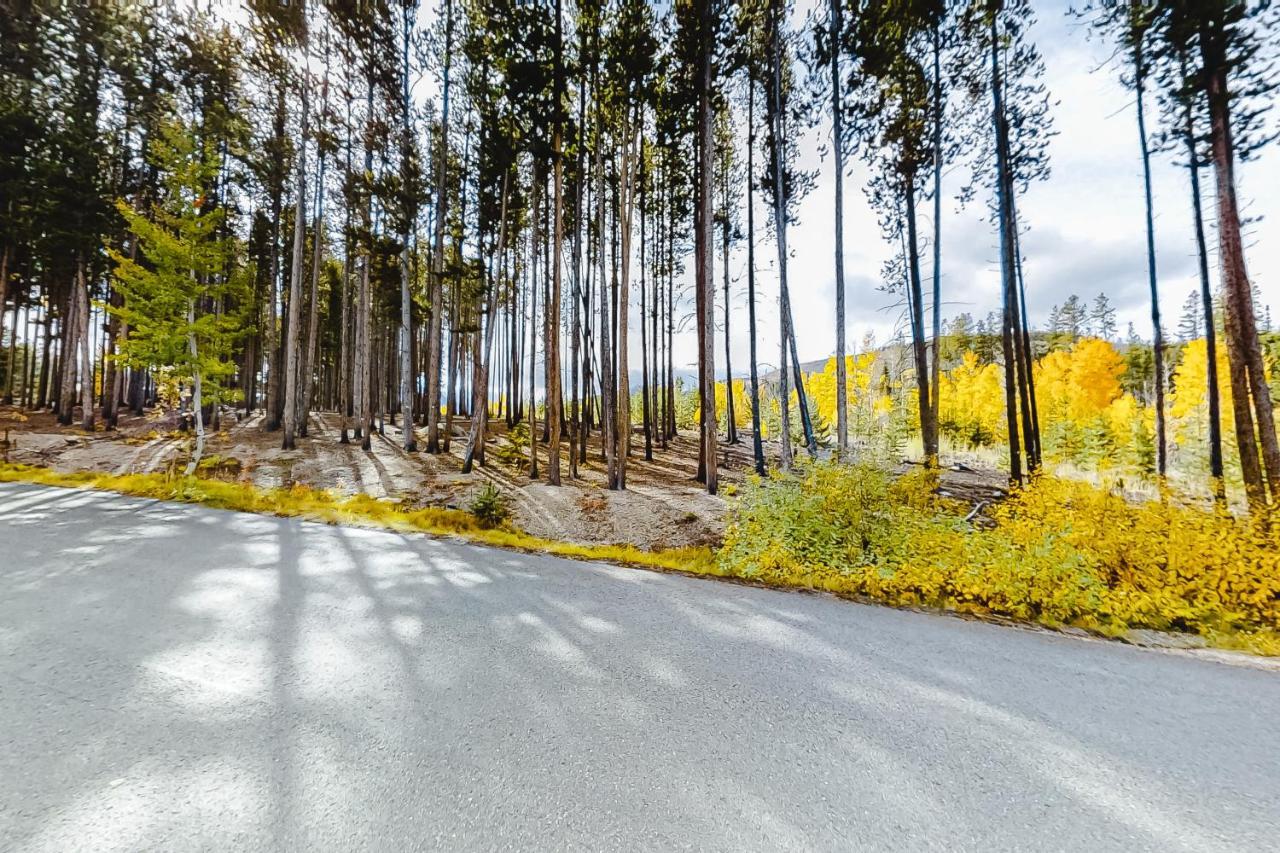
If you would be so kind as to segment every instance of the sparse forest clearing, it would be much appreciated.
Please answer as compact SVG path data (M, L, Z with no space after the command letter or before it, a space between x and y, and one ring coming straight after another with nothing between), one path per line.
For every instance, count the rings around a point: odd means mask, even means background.
M574 543L632 545L645 550L717 545L723 535L726 507L725 498L708 495L696 481L697 442L680 435L654 464L633 459L627 492L607 490L605 466L596 453L578 467L580 476L557 489L530 479L524 447L508 465L498 461L500 449L509 444L504 428L495 428L489 438L490 464L461 475L462 431L441 454L407 454L401 446L399 428L388 424L383 435L376 432L370 450L337 442L334 413L312 412L308 437L298 439L295 451L280 450L278 435L261 430L261 415L238 420L233 412L224 417L223 429L209 434L201 476L249 484L264 490L299 484L345 496L361 494L404 503L408 507L466 507L485 483L492 483L508 498L514 526L534 536ZM0 431L9 430L8 462L44 466L60 472L91 471L116 474L181 472L189 456L193 437L179 431L176 416L122 414L116 431L87 433L76 428L60 428L51 415L0 408ZM729 464L722 469L727 483L739 482L751 461L741 448L725 447Z

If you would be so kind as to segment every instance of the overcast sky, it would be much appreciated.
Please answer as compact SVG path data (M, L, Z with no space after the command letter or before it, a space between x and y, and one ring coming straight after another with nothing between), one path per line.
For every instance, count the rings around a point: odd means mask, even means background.
M1122 336L1131 320L1139 334L1149 339L1151 330L1145 250L1142 174L1133 98L1120 84L1115 67L1104 65L1110 50L1065 14L1065 2L1037 2L1038 21L1030 34L1044 55L1056 137L1050 142L1051 177L1019 198L1019 214L1030 230L1023 241L1028 308L1033 325L1044 324L1052 307L1074 293L1088 301L1104 290L1116 309ZM835 346L833 227L834 178L830 160L821 161L818 148L831 132L827 122L807 134L802 143L802 168L820 169L816 186L798 207L799 225L789 228L790 282L800 358L805 361L830 356ZM880 291L882 263L892 255L862 192L867 172L855 162L846 181L845 240L847 340L852 349L869 331L882 343L904 327L902 311L891 307L896 298ZM999 307L998 244L981 199L960 212L952 199L959 179L944 194L942 252L944 318L966 311L978 318ZM1163 155L1153 160L1157 268L1165 330L1175 333L1186 297L1198 284L1187 171ZM1273 145L1255 162L1239 165L1237 190L1245 215L1260 220L1250 225L1246 255L1250 278L1260 286L1264 301L1280 312L1280 198L1280 145ZM759 197L757 245L761 361L773 365L777 360L776 249L763 227L768 213ZM730 274L739 280L732 317L734 375L746 375L745 251L731 257ZM676 347L681 363L692 365L696 353L692 329ZM1202 170L1207 226L1213 229L1212 174ZM723 340L717 344L717 370L723 372ZM1216 251L1210 269L1217 287ZM1212 251L1216 245L1216 232L1206 235ZM1156 105L1148 103L1149 128Z

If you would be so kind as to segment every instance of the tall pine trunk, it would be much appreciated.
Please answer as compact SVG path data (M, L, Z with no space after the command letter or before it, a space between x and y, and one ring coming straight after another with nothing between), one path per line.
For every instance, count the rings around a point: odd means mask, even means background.
M402 147L402 176L405 205L402 235L400 300L401 304L401 316L399 332L401 425L402 431L402 447L407 452L415 452L417 448L413 417L414 379L412 352L412 318L410 246L414 227L414 205L409 196L410 164L412 133L410 90L410 59L409 55L414 7L407 2L403 7L402 108L403 130Z
M478 457L483 464L483 449L487 427L489 380L494 359L492 353L497 318L498 296L501 282L504 253L508 196L509 173L504 170L496 250L493 255L500 260L499 278L491 281L487 298L484 337L483 361L478 354L473 386L472 421L462 466L462 473L470 473L474 462Z
M1138 29L1133 40L1134 81L1144 185L1146 250L1153 330L1153 348L1155 395L1157 472L1162 481L1167 472L1167 450L1165 408L1164 346L1159 303L1156 265L1150 160L1145 121L1144 98L1144 85L1146 70L1142 41L1143 31Z
M754 169L755 133L755 82L748 74L747 208L747 241L748 311L751 407L752 412L753 450L755 470L762 477L765 472L765 460L761 430L760 390L758 368L755 274L755 232L754 199L755 176ZM838 292L841 307L843 303L841 288ZM839 328L843 329L843 320L839 320Z
M789 427L789 394L786 390L785 368L788 352L795 382L798 406L806 447L811 457L816 458L817 449L803 383L803 374L795 338L788 282L787 216L786 208L788 193L783 147L785 138L785 116L786 104L783 95L782 55L782 10L780 4L775 3L772 55L773 96L772 109L772 155L774 170L774 219L779 268L779 299L781 334L783 382L782 406L785 425ZM784 435L784 468L789 467L790 461L789 435Z
M428 345L427 406L427 452L437 454L440 450L439 424L443 317L443 267L445 220L447 209L447 178L450 80L453 26L452 0L444 0L446 9L446 26L440 131L438 139L435 211L430 309L430 325Z
M1225 503L1225 487L1217 361L1217 331L1214 319L1214 307L1209 274L1207 245L1204 228L1200 181L1200 162L1197 150L1194 117L1189 99L1184 105L1184 141L1187 148L1194 228L1196 241L1201 303L1205 322L1210 455L1210 471L1215 499L1220 504ZM1182 77L1187 77L1184 58Z
M989 23L992 106L997 168L996 185L1000 248L1000 261L1002 288L1002 352L1004 363L1006 418L1010 459L1010 481L1015 484L1022 483L1021 444L1018 420L1018 364L1020 360L1015 342L1017 293L1015 264L1014 227L1007 194L1012 182L1008 180L1006 128L999 57L1000 45L998 31L997 14L993 13Z
M940 381L941 366L940 347L942 334L940 285L941 273L941 210L943 159L943 128L945 105L941 66L941 33L936 25L932 33L933 85L933 178L932 313L932 324L930 374L930 417L933 436L934 462L936 466L939 449Z
M932 408L924 324L924 304L919 255L916 217L914 176L906 176L904 191L906 206L907 254L904 258L908 270L909 304L912 334L912 347L918 398L919 417L926 467L938 467L937 433L932 416Z
M723 171L722 181L723 189L722 245L722 271L724 302L723 310L726 387L726 411L727 423L726 438L728 444L736 444L738 440L736 424L731 361L731 309L729 263L730 219L729 176L726 151L726 165Z
M195 302L189 299L187 306L187 323L188 327L187 344L193 367L192 378L192 400L194 424L196 436L195 446L184 473L190 477L195 474L203 454L205 442L205 434L203 414L202 371L199 362L200 357L197 340L194 329L195 317Z
M1269 491L1272 504L1280 500L1280 454L1272 406L1246 268L1234 178L1234 145L1230 121L1230 94L1225 67L1227 60L1221 32L1202 32L1200 38L1208 96L1211 150L1215 176L1220 261L1224 294L1225 326L1237 439L1246 493L1251 507L1258 509L1267 505Z
M714 387L715 382L713 329L714 307L713 261L713 220L712 197L713 139L711 129L712 105L712 54L714 50L714 35L711 2L700 3L698 91L697 120L698 145L696 207L696 254L697 322L699 330L700 452L702 479L709 494L716 494L718 487L716 417Z
M308 114L308 86L304 73L301 88L300 134L297 148L294 226L285 353L285 392L282 449L294 450L299 408L299 357L303 293L302 283L304 271L306 217L306 157Z
M829 38L831 54L832 141L833 151L835 209L834 217L835 246L834 251L836 322L836 360L837 458L842 458L848 453L847 384L843 226L843 173L844 169L843 144L842 106L839 57L842 26L841 0L830 0Z
M547 361L547 416L549 436L547 478L549 485L561 485L561 446L563 426L560 348L560 316L562 295L563 217L563 171L562 120L564 86L562 12L560 0L555 1L555 52L553 89L554 93L554 123L552 143L553 161L552 268L550 299L545 307L548 330L546 343Z

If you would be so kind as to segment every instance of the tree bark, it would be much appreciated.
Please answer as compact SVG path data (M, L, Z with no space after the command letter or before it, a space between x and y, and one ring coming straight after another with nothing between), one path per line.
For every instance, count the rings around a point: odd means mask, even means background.
M547 474L548 485L561 485L561 447L563 424L560 349L560 316L562 297L563 214L563 181L562 118L564 86L562 12L561 0L555 0L555 47L553 93L554 125L552 142L553 166L552 273L550 299L545 307L548 329L546 344L547 362L547 416L549 435Z
M755 82L748 76L747 207L747 219L748 259L747 264L748 286L748 311L751 396L754 462L757 474L763 476L765 472L765 460L761 430L760 392L758 370L756 306L755 285L755 239L754 196L755 179L754 166L755 134L754 110ZM838 302L843 308L842 289L838 287ZM838 322L842 337L844 324L841 318Z
M1021 450L1017 406L1017 380L1018 360L1014 345L1016 292L1013 224L1009 209L1006 150L1006 130L999 59L1000 42L998 36L997 15L992 13L989 26L990 40L991 85L993 102L992 116L996 141L997 177L997 211L1000 234L1002 299L1002 351L1004 362L1006 417L1010 458L1010 482L1016 485L1022 482Z
M406 452L415 452L417 448L413 419L414 377L412 354L412 304L410 288L411 267L410 250L416 210L409 196L410 158L412 143L412 131L410 89L410 45L415 7L407 2L403 8L403 24L402 115L403 120L402 155L402 175L405 197L404 225L402 235L400 303L401 315L399 331L400 383L399 391L401 412L402 446Z
M918 237L916 219L914 176L907 176L904 191L906 206L907 255L903 261L907 263L912 335L912 344L918 399L918 405L925 463L927 467L936 468L938 464L937 432L932 417L932 407L924 326L923 289L919 265Z
M1144 98L1145 62L1142 46L1143 33L1140 29L1134 39L1133 54L1135 91L1138 127L1143 168L1145 208L1145 227L1148 273L1153 331L1153 348L1155 395L1157 472L1162 481L1167 475L1167 451L1165 405L1164 347L1158 293L1154 232L1150 160L1145 124Z
M936 25L932 34L933 81L933 179L934 187L933 210L932 332L930 370L930 418L933 436L934 464L938 463L939 443L940 385L940 345L942 336L940 287L941 269L941 212L943 157L943 129L945 102L941 68L941 35Z
M724 319L724 340L726 375L726 413L727 421L726 440L729 445L738 443L733 390L733 378L731 364L731 309L729 263L730 222L729 217L730 204L729 193L729 172L726 164L723 176L722 259L722 273L724 297L723 315Z
M498 280L491 281L487 300L484 353L485 359L477 362L477 368L473 383L472 421L462 466L462 473L470 473L478 453L483 463L483 446L487 428L490 367L493 362L492 350L497 317L498 295L501 284L501 267ZM504 258L504 247L507 214L509 173L504 171L496 250L494 256L500 259Z
M1200 162L1197 150L1194 120L1190 102L1184 104L1185 127L1184 140L1187 147L1193 217L1196 241L1201 303L1205 321L1210 455L1210 471L1215 502L1224 506L1226 497L1225 488L1217 362L1217 331L1214 319L1214 307L1209 275L1207 246L1204 228L1200 181ZM1183 64L1183 77L1186 77L1185 58Z
M628 348L632 227L635 204L634 178L641 119L637 119L634 125L625 128L619 180L621 217L620 252L620 288L616 303L618 337L617 341L616 443L615 462L609 484L611 489L626 489L626 470L631 433L629 358Z
M193 414L196 438L195 448L185 470L186 477L194 475L202 458L205 444L205 435L203 414L202 371L199 365L199 350L194 330L195 314L195 302L189 299L187 306L187 315L188 331L187 338L188 348L192 361L192 396Z
M295 448L299 403L301 313L303 298L302 280L304 272L306 216L306 157L308 118L308 84L304 77L301 87L300 131L296 165L296 192L294 232L293 240L285 353L285 391L282 448L289 451Z
M1210 117L1210 137L1215 176L1220 259L1224 292L1227 347L1232 381L1237 439L1247 495L1251 506L1257 509L1266 505L1269 491L1272 504L1280 500L1280 447L1277 443L1275 424L1245 262L1234 180L1234 145L1230 124L1230 95L1223 60L1216 53L1217 37L1212 41L1202 37ZM1258 459L1258 443L1261 447L1262 465ZM1254 416L1258 420L1255 445ZM1253 411L1248 406L1252 397Z
M843 173L844 169L841 85L839 60L842 25L841 0L830 0L829 36L831 55L830 59L831 71L832 123L835 209L834 214L835 248L836 357L837 459L842 458L848 454L846 335L845 324L845 299L843 225Z
M427 452L435 454L440 451L439 431L443 312L443 264L445 219L447 211L447 158L450 103L449 99L453 25L452 0L445 0L446 14L446 31L444 49L444 70L442 88L442 107L437 166L437 177L433 251L430 328L428 346L427 407Z
M696 241L697 263L696 285L699 329L701 450L704 483L709 494L715 494L718 489L716 418L714 387L715 383L713 325L714 312L713 255L712 167L713 141L711 129L712 57L714 50L714 35L711 2L702 2L700 6L698 107L698 180L696 201L698 212Z
M94 375L92 339L90 323L91 314L85 263L82 258L78 263L77 278L79 314L78 323L81 348L81 403L82 409L81 428L86 431L93 432L95 420L94 402Z

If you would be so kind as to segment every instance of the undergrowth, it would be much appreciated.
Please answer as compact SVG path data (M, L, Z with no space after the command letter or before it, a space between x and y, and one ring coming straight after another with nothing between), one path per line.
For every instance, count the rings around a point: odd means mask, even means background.
M922 606L1006 617L1054 626L1072 625L1114 637L1133 627L1192 632L1221 647L1280 656L1280 521L1205 511L1170 499L1134 504L1102 487L1042 477L992 510L995 525L978 527L964 520L965 506L936 496L936 474L918 470L901 478L876 465L817 464L795 474L752 478L736 492L723 546L718 552L704 547L649 551L628 545L586 545L542 539L473 512L435 507L415 508L363 495L344 497L302 485L264 491L243 483L168 474L61 473L33 466L0 464L0 480L89 488L228 509L461 538L501 548L822 591L903 606Z
M779 585L808 587L908 606L923 606L990 614L1058 626L1071 625L1113 636L1138 627L1196 633L1215 644L1280 655L1280 524L1278 520L1207 511L1172 500L1132 503L1102 487L1044 477L1014 493L992 511L994 526L978 528L965 521L963 507L935 495L936 476L922 470L897 479L877 466L818 464L796 474L754 478L740 490L718 558L726 573Z

